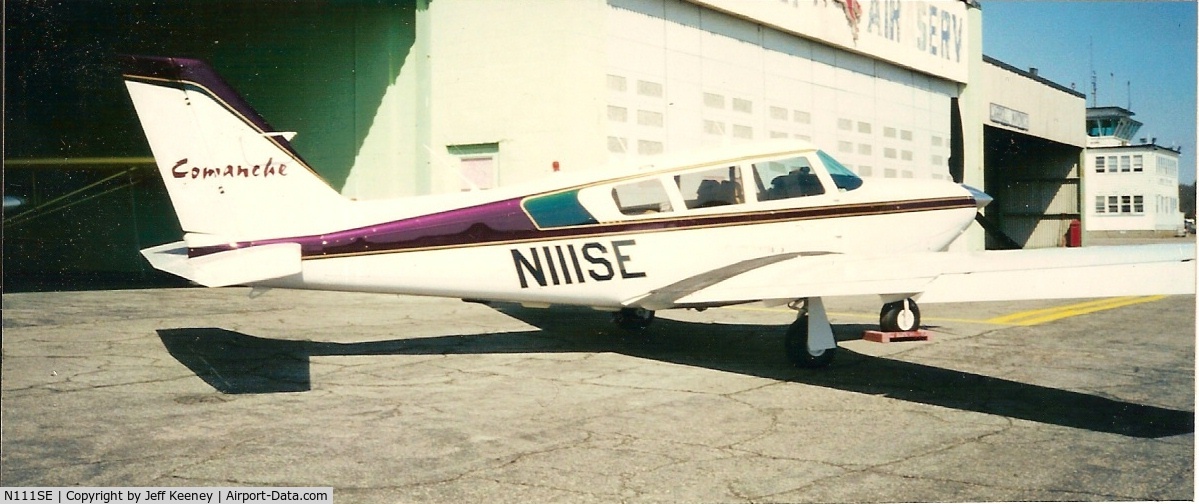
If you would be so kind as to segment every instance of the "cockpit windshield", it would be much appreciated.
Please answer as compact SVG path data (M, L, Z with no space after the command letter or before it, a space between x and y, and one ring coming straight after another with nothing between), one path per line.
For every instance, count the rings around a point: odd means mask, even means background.
M856 189L862 185L863 181L855 174L821 149L817 154L827 169L836 186L839 190L848 191Z

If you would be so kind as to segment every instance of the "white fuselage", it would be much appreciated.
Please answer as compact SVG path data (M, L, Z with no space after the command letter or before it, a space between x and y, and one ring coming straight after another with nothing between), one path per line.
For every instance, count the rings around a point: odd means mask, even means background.
M970 224L977 209L973 205L913 211L873 211L850 215L792 219L773 222L724 223L677 229L658 229L595 233L582 229L574 236L327 257L305 258L301 274L264 283L276 287L357 291L469 298L537 304L570 304L613 310L628 305L637 296L705 272L752 259L794 253L922 252L943 250ZM967 197L967 191L953 183L939 181L870 180L854 191L777 201L748 202L735 208L728 206L687 210L687 217L735 215L765 215L798 208L832 208L879 203Z

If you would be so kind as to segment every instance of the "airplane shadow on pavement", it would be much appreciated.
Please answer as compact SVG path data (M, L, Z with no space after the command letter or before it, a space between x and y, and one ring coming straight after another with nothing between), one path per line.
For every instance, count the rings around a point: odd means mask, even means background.
M229 394L299 392L311 390L309 363L311 356L440 355L613 352L634 357L898 399L918 403L1141 438L1157 438L1194 432L1194 413L1115 400L1102 397L892 359L863 355L841 348L831 368L805 371L789 365L781 350L784 329L778 326L697 323L658 319L645 335L625 336L608 321L608 314L588 310L534 310L500 304L492 308L536 327L541 330L493 334L460 335L355 343L317 342L267 339L219 328L162 329L157 332L168 352L218 391ZM856 339L869 326L834 324L838 340Z

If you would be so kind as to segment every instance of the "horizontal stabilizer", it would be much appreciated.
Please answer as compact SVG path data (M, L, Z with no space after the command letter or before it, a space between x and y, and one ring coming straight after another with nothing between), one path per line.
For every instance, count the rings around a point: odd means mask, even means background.
M143 254L155 268L190 280L207 287L217 287L248 284L298 274L301 270L301 249L298 243L283 243L257 246L226 251L189 259L187 245L181 241L142 250Z

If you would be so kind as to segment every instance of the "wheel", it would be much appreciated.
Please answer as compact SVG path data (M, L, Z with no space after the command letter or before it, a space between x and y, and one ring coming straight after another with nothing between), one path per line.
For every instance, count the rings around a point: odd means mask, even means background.
M882 331L887 332L905 332L918 330L920 326L920 312L916 302L910 299L908 299L885 304L880 311L880 326Z
M808 349L808 319L806 315L800 317L788 328L785 339L785 347L788 358L795 367L806 368L820 368L828 366L832 361L835 355L836 348L814 351Z
M625 308L613 314L613 320L621 329L631 332L639 332L647 329L654 319L655 315L655 311L638 308Z

